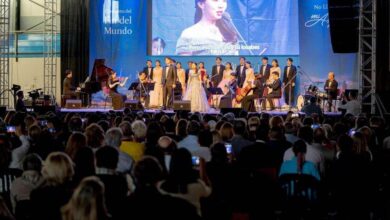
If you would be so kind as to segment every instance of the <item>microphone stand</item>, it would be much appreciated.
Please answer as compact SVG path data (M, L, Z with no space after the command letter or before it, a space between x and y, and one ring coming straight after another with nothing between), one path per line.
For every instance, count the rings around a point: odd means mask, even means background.
M285 90L286 87L290 85L289 92L289 100L290 104L289 106L289 110L291 110L291 105L292 99L291 101L292 96L291 98L292 90L292 83L294 79L295 81L295 77L296 78L298 74L295 74L282 88L282 90Z

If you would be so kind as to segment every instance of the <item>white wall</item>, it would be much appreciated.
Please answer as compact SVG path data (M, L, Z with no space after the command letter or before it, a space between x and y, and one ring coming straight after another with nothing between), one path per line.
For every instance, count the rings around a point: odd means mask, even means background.
M21 86L26 95L28 91L39 88L43 89L44 85L44 58L19 58L17 62L15 58L11 58L10 63L10 85L17 84ZM57 103L60 103L61 95L61 81L60 58L57 58L57 86L56 95Z

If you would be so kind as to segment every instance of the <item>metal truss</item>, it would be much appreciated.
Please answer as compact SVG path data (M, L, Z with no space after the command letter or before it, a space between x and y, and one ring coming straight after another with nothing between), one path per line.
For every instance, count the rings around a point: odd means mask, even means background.
M360 6L359 39L359 90L360 96L362 103L362 108L363 112L371 112L369 113L374 114L378 113L383 116L386 112L383 104L379 96L376 92L377 54L377 0L360 0Z
M45 0L43 8L44 8L44 93L51 96L56 97L57 83L57 61L56 52L57 40L56 35L58 31L57 22L57 17L58 13L56 12L57 8L57 0Z
M9 68L10 60L9 54L10 34L10 0L0 0L0 105L10 107L10 99L9 92L10 86L9 82L10 78Z

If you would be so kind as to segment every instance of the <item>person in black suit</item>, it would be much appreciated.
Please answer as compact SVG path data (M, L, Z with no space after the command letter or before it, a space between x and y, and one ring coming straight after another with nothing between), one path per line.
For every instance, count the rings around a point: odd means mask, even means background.
M19 90L16 94L17 96L17 100L15 110L18 112L25 112L26 110L25 104L23 100L24 96L24 94L22 90Z
M191 67L193 63L193 61L188 61L188 67L185 72L185 77L186 75L185 79L185 83L187 84L189 76L189 73L191 69Z
M221 57L217 57L216 60L216 65L213 66L212 71L212 76L211 80L213 85L213 87L217 87L222 80L223 76L223 71L225 70L225 66L223 65L222 64L222 59Z
M329 72L328 76L328 80L325 83L324 90L327 92L328 96L328 109L329 113L331 111L332 103L333 100L337 99L338 87L338 83L335 79L335 75L334 72Z
M293 64L293 60L292 58L288 58L287 61L287 65L284 69L283 85L285 86L284 93L285 103L290 106L294 105L295 91L296 79L297 69Z
M282 84L279 77L279 73L275 71L276 72L272 72L273 82L270 84L265 85L271 89L272 89L272 92L265 96L266 100L267 101L265 102L263 101L262 105L264 110L266 106L266 102L268 102L270 103L271 110L273 110L275 109L273 101L273 99L277 99L281 98L281 94L282 94L281 90L281 86Z
M148 79L152 79L153 81L153 69L154 71L153 65L151 60L147 60L146 65L147 65L143 70L143 71L146 75L147 80Z
M163 70L162 78L163 90L163 107L166 108L172 108L173 102L173 89L176 87L177 75L176 67L172 65L172 61L171 58L166 57L165 60L166 65Z
M262 60L262 64L260 68L259 73L261 77L263 83L265 83L268 78L269 78L270 74L270 69L273 67L269 64L268 63L268 59L269 61L268 57L263 57Z
M239 87L242 88L244 82L246 77L246 65L245 67L246 58L244 57L240 57L240 65L236 67L237 81Z

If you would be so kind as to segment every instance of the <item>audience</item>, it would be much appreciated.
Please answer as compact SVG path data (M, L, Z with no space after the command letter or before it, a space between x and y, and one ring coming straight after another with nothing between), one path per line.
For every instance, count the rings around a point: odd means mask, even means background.
M388 167L389 149L388 126L381 117L349 114L342 116L322 116L314 113L304 118L292 111L285 116L272 116L266 113L256 114L240 113L237 118L233 113L213 115L192 114L180 111L173 115L161 112L156 113L136 112L127 109L123 112L91 113L50 113L45 114L8 112L4 121L0 120L0 218L11 219L205 219L282 219L286 208L282 202L285 197L280 180L284 174L309 175L319 182L320 192L317 197L321 207L315 219L387 219L390 168ZM11 125L15 127L15 132L9 133L6 128Z
M106 132L105 139L105 144L114 148L118 150L119 156L118 164L116 168L118 172L123 173L130 173L133 165L133 159L129 155L119 149L122 143L122 139L123 135L121 129L119 128L111 128Z
M61 207L67 203L72 195L71 180L74 174L73 163L69 156L64 153L58 152L53 153L49 154L45 161L42 170L42 174L44 182L39 186L31 192L30 198L32 207L32 219L37 220L42 219L61 220L61 213L60 211Z
M83 180L75 190L72 197L69 201L62 209L62 220L74 220L78 219L89 220L107 220L112 219L108 213L105 204L105 196L104 198L105 189L104 184L100 180L95 177L88 177Z
M301 140L297 140L294 144L292 148L293 151L295 156L290 160L284 161L281 166L279 174L281 176L285 174L304 174L312 176L318 180L320 180L320 176L318 171L314 163L305 160L305 156L307 147L305 142Z

